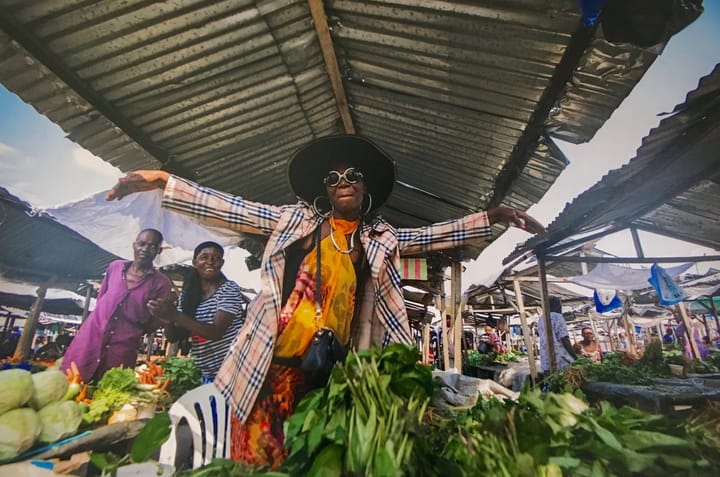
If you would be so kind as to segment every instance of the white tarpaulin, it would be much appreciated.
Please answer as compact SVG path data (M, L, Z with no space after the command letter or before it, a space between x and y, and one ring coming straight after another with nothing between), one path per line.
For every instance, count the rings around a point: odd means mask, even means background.
M629 309L628 318L632 325L646 328L655 326L673 318L672 312L666 308L654 305L632 305ZM589 313L593 320L598 321L617 320L621 318L622 314L622 310L615 311L601 314L596 312L595 310L591 310Z
M651 276L650 269L641 269L631 268L613 264L600 263L592 271L587 274L570 278L571 282L594 289L640 290L652 287L648 280ZM692 266L692 262L674 267L665 269L666 272L672 277L676 277L684 272Z
M119 201L107 202L105 198L106 192L102 192L82 200L45 211L61 223L89 239L104 249L121 257L129 259L133 258L132 243L141 230L148 228L160 230L164 236L164 244L163 251L154 262L159 266L186 262L192 259L192 252L197 245L204 241L211 240L226 246L237 245L242 234L227 229L203 225L193 218L161 208L162 190L154 190L130 195Z

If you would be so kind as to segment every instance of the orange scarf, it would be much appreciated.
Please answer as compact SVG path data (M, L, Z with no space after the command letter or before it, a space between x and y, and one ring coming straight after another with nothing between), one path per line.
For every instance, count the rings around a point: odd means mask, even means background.
M349 250L349 245L345 235L354 233L358 226L358 221L348 221L334 218L331 222L331 232L333 237L328 236L321 241L321 285L322 315L317 321L315 315L315 275L317 260L317 253L315 248L307 254L300 267L294 288L280 314L279 336L275 346L274 356L288 358L303 355L309 345L313 335L319 328L325 327L332 328L341 342L346 344L349 340L351 323L354 312L357 285L355 271L349 254L339 252L335 245L342 250Z

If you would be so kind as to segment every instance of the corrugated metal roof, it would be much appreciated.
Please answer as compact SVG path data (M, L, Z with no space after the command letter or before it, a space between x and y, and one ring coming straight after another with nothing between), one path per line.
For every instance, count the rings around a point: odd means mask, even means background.
M122 170L163 167L207 185L254 200L277 204L293 201L285 176L287 161L293 151L309 139L342 131L338 107L306 0L241 1L177 0L162 1L3 0L0 4L0 82L68 132L68 137ZM608 45L593 28L583 26L577 0L435 1L431 0L359 1L336 0L323 2L352 121L358 133L375 139L398 162L399 182L383 214L397 226L415 226L456 217L500 203L526 209L540 199L567 163L548 134L578 143L591 138L656 58L644 49Z
M0 187L0 244L2 244L0 256L0 274L9 279L33 283L46 283L51 279L54 287L76 290L81 283L93 279L101 279L108 264L118 257L102 249L87 239L63 225L48 217L35 214L30 206Z
M609 173L599 182L571 202L549 227L547 235L533 238L518 247L506 261L532 250L552 248L558 252L574 236L604 229L621 229L633 227L696 243L720 250L720 153L720 65L716 65L712 73L700 80L698 88L688 94L685 102L677 106L673 112L645 137L635 157L626 165Z

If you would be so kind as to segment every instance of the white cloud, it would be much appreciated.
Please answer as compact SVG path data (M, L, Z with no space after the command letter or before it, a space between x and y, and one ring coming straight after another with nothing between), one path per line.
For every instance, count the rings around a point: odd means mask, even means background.
M80 146L74 144L74 146L71 151L72 161L78 166L91 172L99 175L116 179L122 176L121 171L108 163L99 158Z
M8 145L1 142L0 143L0 156L15 154L17 152L15 149Z

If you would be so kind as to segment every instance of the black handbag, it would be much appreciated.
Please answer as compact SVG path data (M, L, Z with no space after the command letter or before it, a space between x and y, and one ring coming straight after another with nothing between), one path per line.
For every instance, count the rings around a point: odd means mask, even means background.
M347 354L345 347L338 339L335 333L332 329L324 327L317 330L313 336L311 342L302 359L300 367L307 388L312 389L323 387L327 384L332 370L336 363L344 361ZM320 240L321 236L321 226L318 226L316 233L317 255L315 293L315 301L316 309L315 319L318 324L322 314L321 285L320 287L321 273Z

